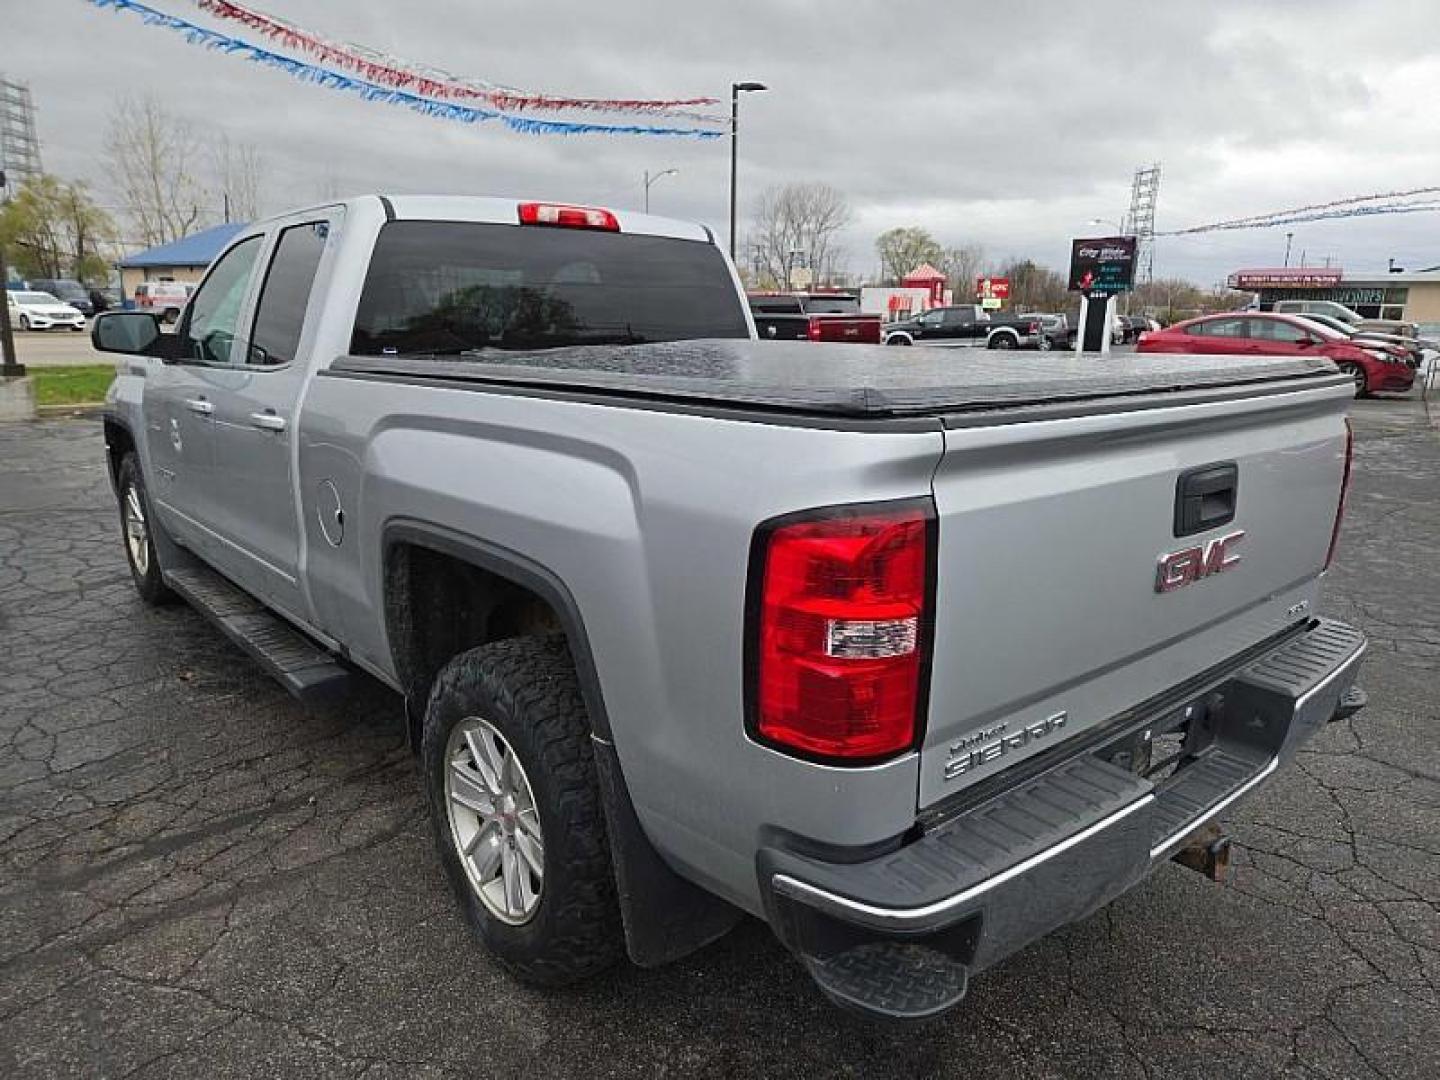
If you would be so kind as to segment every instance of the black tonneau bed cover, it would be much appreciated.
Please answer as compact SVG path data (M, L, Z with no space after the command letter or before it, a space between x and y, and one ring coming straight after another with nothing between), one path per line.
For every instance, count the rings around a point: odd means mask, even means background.
M628 346L595 345L528 352L499 351L437 356L347 356L336 359L330 374L528 389L860 418L951 414L1225 388L1247 388L1302 379L1342 381L1330 361L1318 356L1289 358L1151 354L1074 355L1066 353L939 349L717 339Z

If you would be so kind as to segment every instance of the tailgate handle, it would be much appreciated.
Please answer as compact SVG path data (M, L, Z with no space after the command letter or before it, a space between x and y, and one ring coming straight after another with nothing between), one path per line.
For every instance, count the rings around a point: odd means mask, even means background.
M1238 466L1232 462L1203 466L1181 473L1177 480L1174 516L1174 536L1182 537L1205 531L1231 522L1235 518L1238 490Z

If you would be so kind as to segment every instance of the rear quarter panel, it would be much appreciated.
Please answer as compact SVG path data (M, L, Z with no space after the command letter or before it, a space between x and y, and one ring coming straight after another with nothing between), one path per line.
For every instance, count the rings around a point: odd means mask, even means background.
M398 383L378 383L332 375L316 378L308 400L300 469L307 490L333 482L356 532L339 550L322 543L311 512L310 578L323 623L371 663L394 674L383 619L383 536L397 520L434 523L526 556L565 582L584 621L618 755L642 824L657 848L675 864L749 910L758 911L753 858L763 830L774 825L834 844L865 844L893 836L913 823L919 764L914 753L874 768L838 770L803 763L751 742L744 733L743 685L744 601L751 538L757 523L779 514L825 504L926 495L943 443L938 428L889 434L783 426L686 414Z

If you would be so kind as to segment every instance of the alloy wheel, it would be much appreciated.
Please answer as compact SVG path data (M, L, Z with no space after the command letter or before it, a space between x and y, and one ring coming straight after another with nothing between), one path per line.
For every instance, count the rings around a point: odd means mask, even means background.
M470 884L492 917L513 925L525 923L535 914L542 896L544 873L544 842L532 786L511 744L491 722L474 716L461 719L451 731L447 744L445 778L446 805L452 839Z
M149 573L149 542L148 525L145 517L142 500L136 484L132 483L125 488L123 503L123 527L127 548L131 562L138 574L143 577Z

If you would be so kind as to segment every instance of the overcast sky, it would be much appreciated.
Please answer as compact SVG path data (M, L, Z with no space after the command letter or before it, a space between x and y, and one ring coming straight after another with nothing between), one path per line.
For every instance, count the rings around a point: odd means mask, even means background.
M554 0L254 0L254 5L315 31L495 82L577 96L724 96L736 78L766 81L773 91L745 98L741 126L741 215L765 185L821 179L847 194L856 214L844 244L852 271L874 267L873 238L889 226L923 224L945 243L980 242L997 259L1020 254L1063 269L1070 237L1094 232L1089 219L1123 215L1135 166L1157 160L1164 166L1156 225L1163 230L1353 195L1440 184L1440 4L1427 0L1187 3L1008 0L1002 3L629 0L560 3ZM640 205L642 170L680 169L652 188L653 211L707 222L724 235L729 145L644 138L527 136L492 125L464 126L294 81L280 72L190 46L181 36L78 0L0 0L0 72L31 84L47 171L91 181L102 202L116 200L99 153L112 103L122 95L158 94L175 114L261 148L267 165L264 199L269 212L313 201L330 191L467 192L525 195L620 206ZM1389 256L1411 269L1440 264L1439 213L1296 225L1292 261L1334 259L1351 271L1384 266ZM1159 241L1155 272L1212 283L1238 266L1279 265L1285 249L1284 228ZM154 7L265 45L245 28L209 21L189 0L148 0Z

